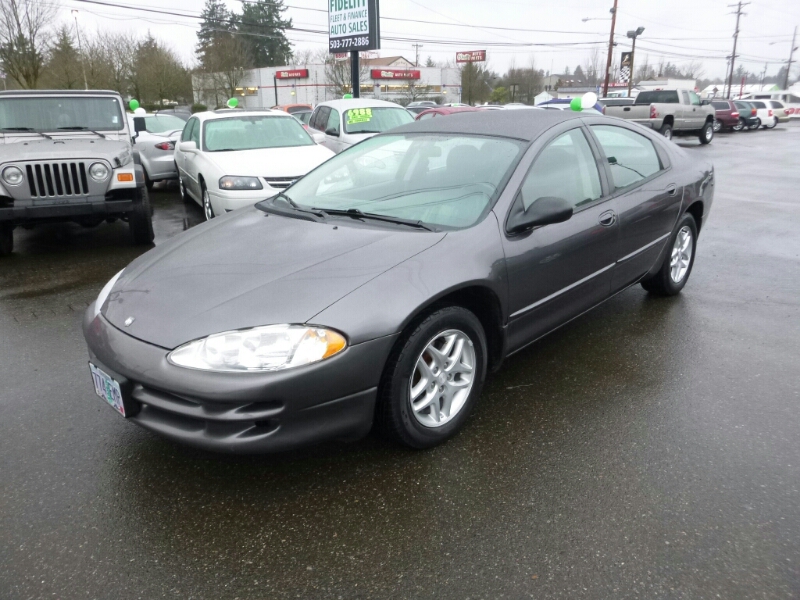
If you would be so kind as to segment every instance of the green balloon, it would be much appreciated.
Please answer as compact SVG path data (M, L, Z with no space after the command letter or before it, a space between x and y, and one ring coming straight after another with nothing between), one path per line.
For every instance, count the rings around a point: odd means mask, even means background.
M570 104L570 108L574 111L581 111L582 109L582 98L580 97L576 97L571 100Z
M129 108L133 111L140 107L140 103L135 99L131 99L129 103Z
M343 95L343 99L353 99L353 95L349 93Z
M238 106L239 102L237 98L233 97L227 101L227 106L230 108L235 108Z

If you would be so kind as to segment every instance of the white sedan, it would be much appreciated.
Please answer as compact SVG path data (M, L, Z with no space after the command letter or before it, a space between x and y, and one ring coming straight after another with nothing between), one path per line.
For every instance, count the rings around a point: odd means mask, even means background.
M334 155L330 150L317 144L296 119L287 113L275 110L248 111L239 109L222 109L217 111L194 114L187 122L175 151L175 161L178 167L180 192L183 198L190 197L202 206L207 219L250 205L278 193Z

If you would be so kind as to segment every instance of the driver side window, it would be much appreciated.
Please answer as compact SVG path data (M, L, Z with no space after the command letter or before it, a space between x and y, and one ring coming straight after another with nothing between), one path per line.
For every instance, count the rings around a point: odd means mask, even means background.
M565 199L576 209L599 199L602 195L599 173L594 156L584 134L581 129L576 128L558 137L539 154L524 181L522 187L523 204L526 211L537 199L545 197L556 197Z

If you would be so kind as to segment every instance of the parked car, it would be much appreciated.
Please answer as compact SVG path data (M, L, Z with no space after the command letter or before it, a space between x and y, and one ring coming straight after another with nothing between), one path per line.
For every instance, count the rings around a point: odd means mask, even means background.
M320 103L315 109L309 124L311 131L323 134L324 138L320 143L334 152L338 153L361 141L374 135L414 121L414 116L406 109L394 103L380 100L366 99L343 99Z
M139 153L144 171L145 183L148 190L152 189L155 182L177 179L178 175L174 157L175 146L185 125L185 121L174 114L155 113L155 114L138 115L128 114L127 117L131 131L135 131L134 117L143 117L145 129L134 134L134 144Z
M427 110L429 110L430 106L408 106L407 105L406 110L411 113L415 116Z
M755 130L761 126L761 122L757 115L757 110L750 102L737 100L733 103L739 110L740 126L738 130L735 126L734 129L736 131L744 129Z
M276 194L332 156L330 151L316 144L309 134L295 118L287 113L275 110L254 111L223 109L195 114L186 124L174 154L179 173L179 187L182 198L191 198L201 205L207 220L245 206L252 205L266 197Z
M537 108L548 110L548 109L565 110L571 110L570 105L573 99L567 98L559 98L557 99L553 99L536 105ZM590 109L584 109L580 112L595 111L603 115L604 109L603 105L598 102Z
M744 95L741 99L746 100L772 100L779 101L784 107L788 116L792 119L800 118L800 94L795 90L776 90L778 91L757 92Z
M633 121L657 131L668 139L672 139L673 135L696 135L703 145L712 142L714 131L715 109L703 100L692 90L666 89L662 90L640 92L631 106L607 106L604 114Z
M190 118L192 114L190 109L186 108L172 108L168 109L162 109L154 111L152 114L159 115L171 115L176 117L186 122Z
M296 111L291 115L303 124L304 127L307 131L311 115L313 114L313 110L303 110L299 111Z
M16 90L0 92L0 257L13 251L13 231L17 225L29 227L42 222L72 221L88 227L120 219L128 222L134 243L143 245L152 243L153 235L150 205L138 151L131 144L132 131L126 118L122 98L117 92L93 90Z
M277 196L165 241L114 277L86 312L83 322L95 392L128 420L176 441L216 451L250 453L285 450L329 439L356 439L375 427L386 436L414 448L430 448L459 432L479 399L485 379L508 356L637 282L656 295L678 295L691 275L699 233L705 228L714 193L714 170L707 161L634 124L597 115L564 111L492 111L416 122L376 136L332 158Z
M772 129L776 127L782 117L785 122L789 120L783 105L776 101L764 100L750 100L749 103L757 110L757 116L761 126L767 129ZM772 104L778 104L781 108L775 108Z
M608 97L604 98L598 99L597 103L603 107L601 111L604 115L606 106L631 106L634 102L634 98L622 97Z
M712 100L711 104L715 111L714 132L718 132L724 129L731 129L737 131L742 130L742 124L739 111L733 101L727 100Z
M272 106L272 110L278 110L292 114L298 112L309 111L313 109L313 106L309 104L288 104L284 105Z
M780 101L770 100L766 103L773 109L774 115L778 123L785 123L791 120L789 109Z
M464 107L443 107L431 108L422 112L416 118L416 120L423 120L436 117L466 112L475 112L481 110L477 108L468 106Z

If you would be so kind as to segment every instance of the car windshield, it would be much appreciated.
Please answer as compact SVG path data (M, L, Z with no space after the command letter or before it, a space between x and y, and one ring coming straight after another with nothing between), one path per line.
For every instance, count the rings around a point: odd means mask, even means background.
M164 133L183 129L186 123L185 121L177 117L170 115L152 115L145 117L146 131L150 133Z
M119 131L123 129L125 124L119 101L116 97L110 96L93 97L86 96L61 97L57 96L31 96L33 97L7 98L0 99L0 129L16 129L42 132L64 130L76 130Z
M661 90L657 91L641 91L635 100L635 104L638 105L656 103L679 103L678 91L674 90Z
M281 117L257 115L225 118L206 121L204 128L204 146L206 151L214 152L219 151L230 151L315 145L314 142L295 118L287 116Z
M518 161L524 148L523 142L504 138L448 134L391 134L372 138L331 159L301 179L284 193L301 208L325 210L355 210L363 213L416 221L435 227L458 229L472 226L490 209Z
M379 107L351 108L344 111L344 131L349 134L370 133L380 133L414 121L413 117L405 108Z
M292 113L292 115L302 123L308 125L313 111L304 111Z

